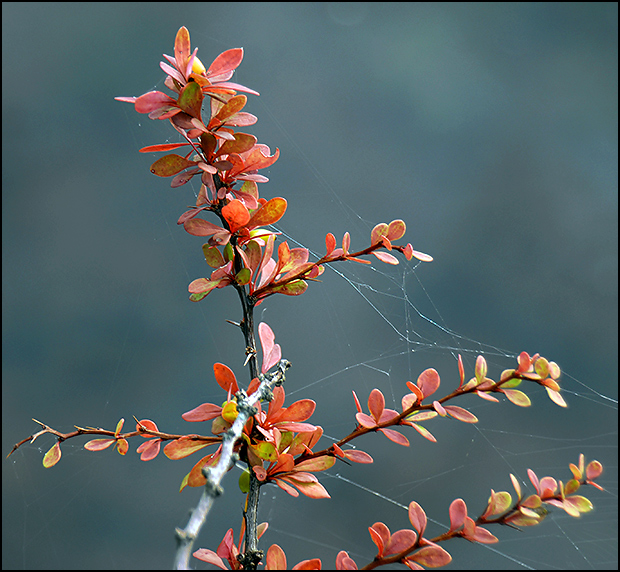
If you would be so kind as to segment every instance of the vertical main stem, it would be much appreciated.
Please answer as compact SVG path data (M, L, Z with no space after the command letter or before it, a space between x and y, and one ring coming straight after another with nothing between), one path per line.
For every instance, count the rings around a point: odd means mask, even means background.
M262 559L263 553L258 550L258 539L257 524L260 482L250 469L250 489L247 496L246 505L244 513L246 530L245 531L245 552L240 556L244 569L255 570ZM240 325L245 339L246 351L249 355L250 380L258 378L258 370L256 353L257 349L254 331L254 318L253 314L254 300L247 293L245 287L239 285L237 289L243 310L243 319ZM241 266L241 257L235 256L235 266ZM241 269L235 268L236 272Z

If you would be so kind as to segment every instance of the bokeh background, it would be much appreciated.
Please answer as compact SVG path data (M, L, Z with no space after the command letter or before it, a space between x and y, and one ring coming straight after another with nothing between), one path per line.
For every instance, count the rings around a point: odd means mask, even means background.
M194 201L191 187L175 188L148 173L153 157L137 154L138 148L173 137L166 122L153 122L113 98L162 88L161 53L173 53L174 34L184 24L205 65L229 47L245 47L245 59L233 79L262 93L246 107L260 118L251 132L281 155L260 195L287 197L289 209L279 228L314 251L322 251L324 234L351 232L354 246L363 247L373 224L402 217L408 224L407 240L436 259L415 269L372 264L382 273L342 267L389 323L347 282L330 270L299 299L271 298L259 311L294 366L286 382L291 400L311 396L319 405L313 420L336 438L352 430L354 388L364 403L371 388L382 387L391 406L397 407L406 382L427 367L437 367L448 390L457 377L453 349L463 352L471 373L476 351L484 351L495 376L522 350L541 353L562 365L569 410L561 410L535 389L531 409L467 402L480 419L479 428L438 421L428 425L440 442L433 445L408 432L413 445L407 451L377 436L357 445L375 456L374 466L341 467L320 478L334 498L328 501L297 500L274 488L265 490L260 519L271 522L263 544L279 543L292 564L318 555L329 569L339 549L347 549L361 566L375 555L366 528L379 519L395 530L409 525L405 510L340 478L336 474L404 505L415 499L440 523L446 524L449 501L462 496L475 514L483 508L490 489L510 491L509 472L524 476L527 467L565 479L579 452L603 462L605 493L587 490L597 509L578 521L556 514L535 530L493 530L503 540L496 552L462 542L445 546L455 558L451 568L617 569L617 3L8 3L2 5L2 184L3 451L37 430L32 417L68 432L74 424L113 428L120 417L152 418L163 431L195 432L179 415L203 402L223 400L213 384L212 363L225 362L244 380L241 335L224 321L239 319L234 292L218 291L197 306L187 300L187 283L208 272L200 253L201 242L175 226L178 215ZM43 437L3 462L3 569L166 569L173 563L173 527L184 526L200 491L176 491L195 460L139 462L133 441L129 455L84 452L78 439L64 444L61 463L47 471L40 462L53 440ZM242 499L232 475L196 546L215 549L227 528L239 529ZM417 339L414 330L423 334L429 345L406 344L389 324ZM418 309L459 338L419 318L403 300L405 294Z

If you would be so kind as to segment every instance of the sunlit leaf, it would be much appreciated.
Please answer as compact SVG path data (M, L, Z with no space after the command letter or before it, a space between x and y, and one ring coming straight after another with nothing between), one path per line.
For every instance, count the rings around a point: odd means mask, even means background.
M387 233L387 238L391 241L399 240L405 234L406 230L406 225L404 221L399 219L392 221L389 225Z
M422 392L425 398L431 395L439 388L440 384L440 378L438 373L434 368L429 368L421 373L417 380L417 385Z
M45 468L49 468L55 465L60 460L61 456L60 442L56 442L52 448L44 455L42 463Z
M276 544L272 544L267 552L266 559L265 570L287 570L286 561L286 557L284 552L281 547Z
M387 252L379 251L373 251L372 254L380 260L385 263L393 265L398 265L399 261L396 257L391 254Z
M210 445L221 442L219 438L209 438L209 440L201 439L194 439L189 436L185 436L168 443L164 448L164 453L170 460L176 460L184 458Z
M603 471L603 467L601 463L595 460L594 460L587 464L586 471L586 478L592 481L599 477Z
M372 463L373 461L372 457L368 454L363 451L356 449L347 449L343 451L345 458L353 462L367 464Z
M331 468L335 464L336 460L334 457L325 455L324 456L318 457L304 461L300 462L295 466L295 470L312 471L310 472L322 471Z
M402 446L409 446L409 442L407 438L403 435L397 431L390 429L384 428L379 430L381 432L389 439L394 442Z
M419 564L428 568L437 568L445 566L450 563L452 559L449 553L438 545L434 545L430 546L425 546L406 558Z
M478 418L467 410L462 408L458 406L451 405L447 405L443 407L447 413L452 417L460 421L467 423L478 423Z
M252 450L260 459L265 460L269 462L273 462L277 461L278 457L278 453L273 443L261 441L255 445L250 445Z
M275 197L260 207L252 216L247 225L250 228L254 228L272 224L278 221L285 213L287 206L287 201L283 198L279 197Z
M100 451L106 449L115 443L115 439L95 439L85 443L84 448L90 451Z
M128 442L126 439L122 438L117 440L117 447L116 447L119 454L124 455L128 452L129 446Z
M503 391L506 396L512 403L521 407L527 407L531 405L531 401L527 395L519 390L508 389Z
M553 390L547 387L546 386L547 393L551 400L558 405L562 407L567 407L567 404L559 392Z
M436 438L425 428L421 426L416 423L412 423L412 425L418 432L421 435L425 438L429 440L429 441L436 442Z

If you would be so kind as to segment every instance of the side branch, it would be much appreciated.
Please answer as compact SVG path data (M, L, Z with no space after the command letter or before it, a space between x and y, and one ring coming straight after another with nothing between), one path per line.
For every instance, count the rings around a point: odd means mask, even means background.
M289 361L281 359L274 374L258 375L261 382L257 390L248 397L243 390L236 395L238 415L232 426L223 436L221 455L217 465L202 469L207 481L198 505L193 511L187 526L183 529L176 529L178 546L173 569L184 570L189 569L189 559L191 555L194 542L203 526L216 498L224 493L220 483L225 475L238 459L234 449L237 442L241 437L245 424L257 411L255 404L262 400L270 400L273 395L272 390L284 382L286 370L291 366Z

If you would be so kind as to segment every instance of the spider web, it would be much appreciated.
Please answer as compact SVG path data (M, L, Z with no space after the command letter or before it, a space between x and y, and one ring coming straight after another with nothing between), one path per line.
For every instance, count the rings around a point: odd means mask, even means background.
M314 155L316 145L297 134L292 120L278 120L280 109L264 102L264 94L256 105L261 122L274 124L274 132L257 133L260 141L289 150L268 174L273 181L260 187L262 196L286 196L290 208L277 228L292 245L300 244L320 256L325 232L351 232L353 246L364 247L374 224L401 217L409 224L405 240L435 256L433 264L404 263L392 268L374 260L371 267L352 264L333 265L299 300L273 296L257 309L257 319L268 322L293 366L286 380L287 401L310 397L318 403L312 421L324 427L326 441L338 439L353 429L354 406L351 391L355 390L363 405L375 386L385 394L387 407L399 409L406 382L428 367L435 367L443 378L440 391L449 392L457 383L456 355L462 354L468 376L479 353L488 360L492 378L511 366L522 349L574 366L562 375L562 389L570 409L560 411L539 388L526 389L534 405L525 411L506 402L493 405L475 398L456 403L471 410L480 420L475 426L442 419L425 424L439 440L434 445L408 431L411 447L404 449L377 435L353 444L374 456L374 465L338 465L319 477L333 498L325 502L291 497L274 487L264 487L259 520L271 523L261 545L281 544L291 565L305 558L321 557L324 567L332 566L337 552L343 548L361 565L371 561L375 552L366 528L380 519L393 531L409 526L406 509L412 499L421 504L430 518L429 535L445 531L449 502L462 497L474 516L484 508L490 489L512 491L508 474L514 473L530 493L525 469L567 480L569 462L576 462L579 452L604 462L603 493L587 488L584 493L595 504L594 512L575 520L555 510L541 526L522 531L490 529L501 542L487 547L456 541L444 545L454 558L451 568L544 569L617 569L617 404L610 385L598 384L604 374L613 378L614 369L583 356L576 360L545 339L559 330L533 319L516 298L520 313L496 313L497 307L471 292L464 268L481 262L472 251L470 261L453 268L424 243L431 234L429 209L408 197L393 201L382 196L396 193L385 179L342 187L334 170L339 164L337 151L327 146L326 156ZM214 361L226 362L242 381L241 336L223 320L234 319L235 292L218 291L188 311L178 299L189 281L209 271L200 261L199 245L174 224L180 211L179 193L149 179L149 200L134 199L141 221L136 223L136 234L143 231L152 240L140 244L146 276L116 297L121 326L114 324L109 345L85 356L104 368L104 382L86 402L77 419L75 408L59 406L54 418L41 419L61 429L70 420L112 427L122 411L129 428L131 414L154 419L162 430L191 430L178 415L204 401L222 401L209 369ZM134 443L127 458L85 452L79 442L64 443L62 463L41 475L40 458L54 441L43 439L18 451L9 461L15 499L11 540L26 569L43 557L49 568L70 568L77 562L93 568L166 568L173 558L172 527L186 524L187 510L195 504L195 490L176 494L180 479L194 462L137 461ZM196 545L214 549L231 525L238 535L242 502L233 471L224 483L226 494L217 505ZM136 120L128 105L126 122L134 139L132 162L137 148L162 141L161 123ZM351 164L338 167L373 179L377 171ZM190 205L198 188L184 187L183 199ZM458 310L471 303L477 311L461 314ZM285 161L294 165L282 175L278 171ZM67 390L79 393L83 391L74 383ZM583 264L569 263L568 272ZM459 246L453 237L447 249ZM174 294L158 299L166 289ZM152 346L145 351L142 337Z

